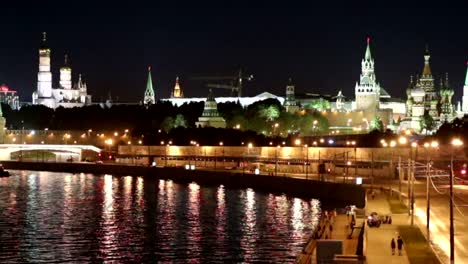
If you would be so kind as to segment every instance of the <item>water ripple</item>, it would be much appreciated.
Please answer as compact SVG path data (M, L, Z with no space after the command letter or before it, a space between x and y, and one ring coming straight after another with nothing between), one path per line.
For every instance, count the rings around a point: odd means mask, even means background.
M318 201L256 192L251 189L230 189L223 186L207 187L196 184L180 184L167 180L157 180L139 177L121 177L42 172L18 172L18 175L0 180L0 263L88 263L92 262L119 263L205 263L248 262L293 263L316 224L320 210Z

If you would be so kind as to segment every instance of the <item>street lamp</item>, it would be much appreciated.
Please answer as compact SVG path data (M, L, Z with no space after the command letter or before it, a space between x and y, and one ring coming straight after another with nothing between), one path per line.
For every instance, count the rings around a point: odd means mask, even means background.
M306 179L308 179L308 171L309 163L308 146L306 143L304 146L306 150L306 163L305 161L306 167L305 171L306 173Z
M296 139L295 141L295 145L298 146L301 144L301 140L300 139Z
M430 160L430 153L429 148L437 148L438 146L438 142L436 141L432 141L430 145L427 141L424 145L424 146L426 150L427 159L426 182L426 198L427 202L426 219L427 239L428 243L430 243L430 202L429 183L429 178L431 177L430 168L431 167Z
M224 144L222 141L218 143L220 144L218 145L222 146L222 157L223 165L221 166L225 167L224 151Z
M411 226L415 225L414 224L414 182L415 178L414 175L414 171L415 161L412 160L412 149L416 147L416 152L417 150L418 145L415 141L411 143L410 153L410 157L408 166L408 193L410 206L409 207L411 218Z
M314 135L317 135L318 124L318 120L314 120L313 123L313 129Z
M454 221L453 208L454 204L453 183L453 161L454 149L459 147L463 145L463 142L458 138L454 138L451 143L453 147L451 151L450 168L450 221L450 262L451 264L455 263L454 258L455 258L454 239Z

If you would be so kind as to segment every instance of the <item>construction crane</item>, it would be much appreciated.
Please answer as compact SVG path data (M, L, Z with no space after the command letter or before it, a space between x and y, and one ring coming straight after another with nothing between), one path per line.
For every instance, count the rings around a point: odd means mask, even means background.
M231 90L231 93L233 96L236 92L238 97L242 97L242 89L244 80L249 81L253 80L253 75L245 75L243 74L241 69L240 69L237 75L229 76L207 76L195 77L191 78L192 80L213 81L228 81L228 84L224 83L208 83L207 82L206 87L210 88L221 89L226 89Z

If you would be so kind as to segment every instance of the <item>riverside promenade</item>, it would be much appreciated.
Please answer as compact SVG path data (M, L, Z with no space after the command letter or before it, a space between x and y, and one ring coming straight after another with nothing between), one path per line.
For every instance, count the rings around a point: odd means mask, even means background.
M320 225L321 227L319 231L315 231L318 233L317 238L311 238L306 245L301 253L297 258L296 263L306 264L312 263L316 263L316 248L318 243L323 240L339 240L343 242L342 247L343 251L343 255L354 256L356 252L358 244L358 238L360 230L364 219L357 219L356 227L351 237L348 236L351 232L349 225L349 218L345 215L340 214L336 216L333 220L329 221L321 221ZM330 223L333 227L333 231L330 233L329 227Z
M377 212L378 214L383 216L388 215L392 215L392 224L383 224L379 227L367 227L366 237L367 241L366 259L368 264L403 264L410 263L406 250L406 245L405 240L403 237L404 243L402 256L398 256L398 249L395 250L395 255L392 255L391 248L391 239L395 237L395 243L399 233L399 226L405 225L409 225L409 217L406 213L398 214L393 214L387 199L387 194L378 190L375 190L375 196L373 200L368 194L366 208L366 216L373 212Z
M393 190L393 196L389 193L388 189L378 187L373 189L375 193L374 199L367 193L366 210L367 216L374 211L383 216L388 215L392 216L392 224L383 224L379 227L367 228L366 239L367 243L366 258L368 264L388 264L393 263L397 264L416 263L433 264L448 263L444 257L437 250L433 245L428 243L425 236L423 226L419 225L416 220L413 226L411 224L411 218L408 213L408 208L399 200L396 190ZM402 256L398 256L398 250L392 255L390 243L392 238L396 239L400 235L403 240L403 245Z

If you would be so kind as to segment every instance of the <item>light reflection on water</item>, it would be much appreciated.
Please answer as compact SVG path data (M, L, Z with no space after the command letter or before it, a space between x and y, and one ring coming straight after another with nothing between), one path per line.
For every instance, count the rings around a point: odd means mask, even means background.
M320 210L318 201L257 192L251 189L231 189L224 186L201 186L195 183L181 184L168 180L161 180L139 177L114 177L110 175L96 176L88 174L75 174L40 172L21 172L16 176L0 179L0 263L35 263L62 262L84 263L95 262L153 262L157 261L182 263L271 262L277 263L293 262L317 223Z

